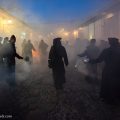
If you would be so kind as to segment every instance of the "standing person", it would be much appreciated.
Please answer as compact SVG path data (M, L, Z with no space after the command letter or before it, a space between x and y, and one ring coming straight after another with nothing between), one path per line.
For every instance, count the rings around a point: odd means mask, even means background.
M82 54L78 55L80 57L87 57L89 59L94 59L98 57L99 55L99 49L96 45L96 39L91 39L90 42L90 44L88 45L86 49ZM97 71L98 73L97 69L97 65L93 65L87 64L86 65L88 72L87 80L91 78L94 80L96 80L98 77L98 75Z
M1 54L0 55L0 77L2 75L3 69L3 58ZM0 53L2 50L2 42L3 38L1 36L0 38Z
M97 59L91 60L90 59L90 63L94 64L96 63L105 62L105 64L102 74L102 81L101 86L100 97L107 102L111 102L112 103L116 101L118 98L120 101L120 47L119 40L116 38L111 38L107 39L109 40L110 47L104 50L103 51Z
M6 55L7 63L7 68L9 77L8 81L9 85L14 87L16 85L15 78L15 69L16 65L15 58L16 57L19 59L23 59L23 57L19 56L16 51L15 42L16 44L16 39L15 35L12 35L10 39L8 45L8 46L7 50L8 48L7 52L8 51Z
M26 39L24 39L21 46L22 46L22 55L25 59L25 47L27 42Z
M67 54L65 49L62 45L61 42L61 38L55 38L53 41L53 45L50 50L49 55L49 67L52 68L54 83L55 87L57 91L57 95L59 95L59 93L63 90L63 86L66 81L65 78L65 70L64 63L67 67L68 65L68 59Z
M40 56L40 60L42 64L42 65L46 64L47 60L46 62L47 56L47 50L48 46L47 43L44 42L44 40L41 40L40 44L39 42L39 48Z
M0 54L0 68L3 63L3 58ZM0 38L0 51L2 48L2 42L3 38L1 36Z
M7 37L5 37L3 42L2 49L3 54L5 54L5 52L7 52L9 42L9 38ZM7 61L6 56L4 57L3 55L3 74L5 74L7 71ZM4 78L7 79L8 76L4 75Z
M41 40L40 44L39 42L39 49L43 57L44 56L47 54L47 50L48 46L47 43L44 42L44 40Z
M29 39L25 46L25 59L29 59L29 63L32 64L33 62L32 50L36 51L35 50L35 49L33 45Z
M3 45L5 45L9 42L9 38L7 37L5 37L3 43Z

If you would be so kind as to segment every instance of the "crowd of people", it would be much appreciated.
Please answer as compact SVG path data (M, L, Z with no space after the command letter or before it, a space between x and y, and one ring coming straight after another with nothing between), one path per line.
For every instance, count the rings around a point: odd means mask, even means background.
M99 70L103 69L102 70L102 77L101 83L100 96L101 100L108 103L115 103L119 102L120 98L120 46L119 39L115 38L108 38L108 42L101 40L101 45L100 43L99 48L96 44L96 39L91 39L88 46L86 48L84 52L78 55L80 57L87 57L88 61L84 61L89 72L90 76L87 76L86 80L87 79L92 79L97 81L98 77ZM49 55L49 67L52 68L54 81L55 87L58 90L62 90L65 82L65 72L64 63L67 67L69 63L68 62L67 54L65 49L62 45L61 42L61 38L57 38L53 40L53 45L51 48ZM97 63L103 63L99 65Z
M119 39L115 38L108 38L108 41L109 45L104 42L103 39L99 48L96 45L96 40L94 39L91 40L89 45L83 53L78 55L80 57L84 57L84 56L88 57L89 60L86 65L88 69L88 70L92 76L92 80L93 79L97 80L97 78L99 70L96 68L102 69L102 79L101 84L100 97L103 101L111 103L117 103L120 99L120 46ZM103 64L99 65L96 63L101 63L104 62L104 66Z
M4 79L8 82L10 86L14 87L16 85L15 76L15 67L16 61L15 63L15 58L22 59L24 58L22 57L18 54L17 54L15 45L16 41L16 38L13 34L10 38L10 41L8 37L5 38L2 45L2 38L0 38L1 42L0 40L0 74L3 78Z
M100 98L106 102L116 102L120 100L120 46L119 39L115 38L108 38L108 42L101 40L101 42L100 47L96 46L96 39L91 39L88 45L83 53L78 54L79 57L86 57L89 59L85 64L91 76L87 76L86 79L93 79L97 81L98 77L98 66L100 70L101 68L102 70L102 78L101 83ZM32 52L32 51L37 51L29 39L28 41L25 40L23 41L22 46L22 58L21 56L17 54L15 45L16 39L15 35L11 35L10 41L8 37L4 38L4 42L0 36L0 75L4 77L7 77L5 78L11 87L16 85L15 78L15 56L19 59L23 59L30 63L31 64L33 63ZM65 82L66 82L65 73L65 66L69 66L68 56L65 48L62 44L61 39L63 38L56 38L53 40L53 44L51 47L48 58L48 65L51 70L52 68L53 77L54 81L54 85L58 94L58 96L61 91L63 91ZM38 46L40 52L42 57L46 56L47 55L47 51L48 45L43 41L45 40L41 40ZM102 63L100 62L104 62L104 64L99 65L96 63ZM3 72L6 74L3 76Z

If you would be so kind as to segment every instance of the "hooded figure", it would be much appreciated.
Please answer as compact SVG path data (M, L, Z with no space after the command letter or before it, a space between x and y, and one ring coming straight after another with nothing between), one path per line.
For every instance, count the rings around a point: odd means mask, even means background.
M77 56L81 57L87 57L89 59L96 59L99 55L99 49L96 45L96 39L91 39L90 42L91 43L87 46L86 50L81 54ZM95 64L96 65L86 64L86 67L88 72L88 76L85 78L90 79L92 78L94 80L98 79L98 76L97 65Z
M39 49L43 56L45 56L47 52L48 45L43 41L45 40L41 40L41 42L39 44Z
M110 38L108 39L109 41L110 47L104 50L103 51L97 59L91 60L90 59L90 63L94 64L96 63L105 62L105 64L102 74L102 81L101 86L100 97L109 102L113 102L117 100L118 99L120 99L120 49L119 40L116 38Z
M11 86L15 86L15 64L16 66L15 58L22 59L24 58L20 56L19 56L16 51L15 43L16 41L16 37L13 35L12 35L8 44L8 48L5 49L9 49L6 51L8 51L6 55L5 56L5 57L7 61L7 68L9 77L8 82Z
M26 56L24 56L26 60L28 59L30 60L28 60L31 65L33 63L33 59L32 50L35 51L35 49L33 45L29 39L28 41L25 45L24 55Z
M62 39L60 38L55 38L53 41L53 46L52 46L50 51L49 54L49 61L52 61L49 63L49 67L52 68L53 74L54 84L56 89L58 90L63 89L63 85L65 82L65 70L64 63L67 67L68 65L68 59L67 54L65 49L62 45L60 40ZM53 65L50 65L51 64Z

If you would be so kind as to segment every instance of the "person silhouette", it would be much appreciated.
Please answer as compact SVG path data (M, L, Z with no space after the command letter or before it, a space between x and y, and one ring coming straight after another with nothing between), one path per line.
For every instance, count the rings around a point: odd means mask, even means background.
M120 48L119 39L115 38L108 38L108 39L110 46L109 48L104 49L100 55L97 59L93 59L89 61L92 64L100 63L101 62L105 62L105 64L102 74L102 79L101 86L100 97L104 100L108 102L112 102L112 103L118 99L120 99Z
M49 67L52 68L54 83L56 89L58 93L63 90L63 86L66 81L65 76L65 70L64 63L67 67L69 63L68 64L68 59L66 51L64 47L62 46L61 41L62 38L55 38L53 41L53 45L50 50L49 55Z

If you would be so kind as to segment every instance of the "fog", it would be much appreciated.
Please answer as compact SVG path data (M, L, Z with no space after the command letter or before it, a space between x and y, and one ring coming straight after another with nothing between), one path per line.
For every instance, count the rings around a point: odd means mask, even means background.
M98 13L99 9L93 11L95 18L89 20L83 25L85 21L81 21L82 18L76 20L76 18L64 20L60 20L53 18L54 20L46 21L35 13L33 14L30 9L26 9L20 4L20 0L0 0L0 8L4 9L9 13L24 22L29 26L30 30L27 30L24 25L12 25L8 27L8 31L10 31L10 34L5 34L4 29L6 25L3 25L3 32L1 29L1 33L0 37L10 37L13 33L17 37L16 46L16 50L19 55L23 57L23 59L18 59L19 57L15 59L16 63L15 68L15 79L16 85L14 86L11 85L9 80L13 79L14 75L14 71L11 77L8 70L9 66L7 64L7 58L12 52L8 41L6 46L3 45L3 40L0 49L0 61L2 55L2 62L0 64L0 118L2 114L13 114L13 117L15 117L13 113L15 112L15 115L22 118L16 119L14 120L81 120L116 120L120 119L113 119L119 116L119 110L112 106L112 107L105 103L105 101L101 100L100 95L102 72L105 65L104 63L97 64L90 64L89 60L96 59L104 49L110 47L108 43L108 37L116 37L120 38L119 32L120 24L119 25L120 12L115 13L112 11L104 13L103 7L100 13L100 17ZM67 54L69 63L68 67L64 65L66 70L65 75L66 80L66 84L64 85L62 90L57 90L55 84L53 69L48 67L49 52L53 43L53 39L58 37L62 37L61 44L65 47ZM26 50L21 48L27 48L27 42L24 47L22 45L24 39L30 40L34 48L32 48L32 57L24 54L28 50ZM48 46L45 52L38 47L42 39ZM120 0L109 0L109 5L116 4ZM91 42L91 38L94 41L95 38L96 40L95 46ZM65 14L64 14L59 11L62 15L63 19ZM87 6L92 9L95 6ZM46 1L51 3L52 1L47 0ZM104 2L108 0L100 0ZM99 0L95 0L96 3ZM60 6L62 10L62 5L60 5ZM29 0L30 2L34 0ZM101 12L103 16L101 17ZM24 33L27 31L29 33ZM117 51L117 56L119 53Z

